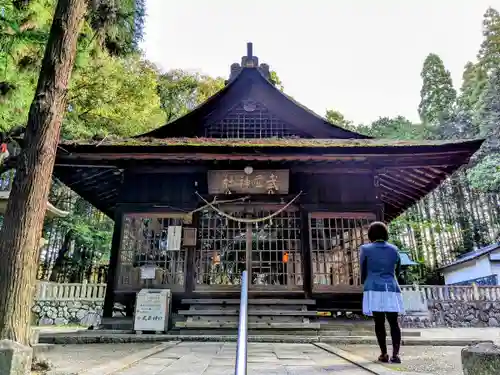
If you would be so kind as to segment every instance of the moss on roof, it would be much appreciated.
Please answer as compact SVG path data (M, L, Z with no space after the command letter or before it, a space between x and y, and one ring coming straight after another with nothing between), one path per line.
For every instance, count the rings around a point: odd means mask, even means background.
M315 147L319 148L324 147L393 147L416 146L436 146L450 144L458 144L466 142L482 141L478 139L438 141L440 140L427 141L418 141L375 139L318 139L282 138L242 139L189 138L167 138L163 139L155 138L120 138L111 136L98 140L73 140L61 141L61 145L72 145L109 146L198 146L248 147Z

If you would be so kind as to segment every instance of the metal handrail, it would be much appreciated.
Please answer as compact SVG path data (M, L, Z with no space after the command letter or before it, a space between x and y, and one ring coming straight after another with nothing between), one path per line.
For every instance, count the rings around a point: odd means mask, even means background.
M247 349L248 327L248 275L247 271L243 271L241 278L241 291L240 304L239 319L238 334L237 345L236 362L235 375L247 375Z

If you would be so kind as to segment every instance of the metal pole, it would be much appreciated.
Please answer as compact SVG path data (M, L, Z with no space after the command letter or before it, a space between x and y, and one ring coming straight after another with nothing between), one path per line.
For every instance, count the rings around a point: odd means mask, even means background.
M241 287L240 308L239 315L238 338L237 344L236 363L235 375L247 375L247 344L248 312L247 313L248 305L248 275L247 271L243 271L241 278Z

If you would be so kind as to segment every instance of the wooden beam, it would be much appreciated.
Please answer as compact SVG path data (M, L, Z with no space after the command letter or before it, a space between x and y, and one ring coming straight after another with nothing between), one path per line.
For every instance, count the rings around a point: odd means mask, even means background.
M381 196L381 200L387 202L388 202L395 207L403 207L408 203L406 202L402 202L397 199L393 197L387 197L389 196L385 193L382 193Z
M398 168L397 170L398 170L401 174L409 176L415 180L423 182L426 186L432 182L433 181L414 174L411 169L407 170L402 170Z
M208 171L208 167L204 166L198 166L195 165L191 166L148 166L127 168L126 173L129 174L168 174L175 173L173 174L186 173L204 173Z
M427 194L427 191L422 189L425 189L426 185L415 181L416 180L409 179L409 178L397 173L391 172L391 174L383 174L379 176L385 178L383 179L388 179L396 183L409 182L415 190L417 190L423 194Z
M306 166L301 166L291 167L290 170L291 173L295 173L318 174L372 174L374 171L370 168L351 168L347 167L343 168L333 167L327 167L321 166L321 167L313 165Z
M380 182L381 186L399 195L403 195L412 200L418 200L422 198L422 195L417 194L407 189L401 184L399 186L395 186L394 184L389 181L384 180Z
M223 154L198 152L194 153L159 153L131 152L126 154L120 153L83 153L58 156L58 163L67 164L83 164L88 163L114 165L121 165L128 160L143 161L163 160L170 161L184 161L189 160L206 161L221 160L230 161L279 161L283 162L290 161L336 161L365 163L371 161L380 168L385 167L413 168L435 166L458 166L467 162L471 153L459 153L445 152L428 155L418 153L401 155L396 153L386 154L340 154L336 153L308 154L296 152L279 154L267 153L265 149L258 153L249 150L245 153L234 153L235 149L228 149L228 153Z

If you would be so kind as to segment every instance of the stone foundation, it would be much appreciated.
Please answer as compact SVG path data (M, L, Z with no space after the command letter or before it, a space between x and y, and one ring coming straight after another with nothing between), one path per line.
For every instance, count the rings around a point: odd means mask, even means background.
M442 327L500 327L500 302L472 301L468 302L462 301L457 302L437 302L429 303L429 309L435 326Z
M403 328L459 327L500 327L500 302L474 301L443 301L439 302L429 302L429 312L401 316L400 323ZM37 300L32 310L35 325L59 325L76 324L86 326L96 326L100 324L102 314L103 300L81 300L73 301L69 300L63 301L59 300ZM350 317L355 321L362 317Z
M443 301L439 302L429 302L429 314L420 313L419 315L407 315L401 317L401 326L405 328L420 328L443 327L500 327L500 302L474 301Z
M34 323L41 326L54 325L62 325L75 324L85 326L96 326L100 324L101 320L103 304L103 300L80 300L76 301L66 300L37 300L32 310Z

